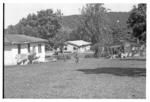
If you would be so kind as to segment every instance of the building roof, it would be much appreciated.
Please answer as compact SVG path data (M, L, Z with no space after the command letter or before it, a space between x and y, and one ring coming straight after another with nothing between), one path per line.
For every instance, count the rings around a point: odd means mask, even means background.
M47 40L35 37L27 36L28 35L16 34L5 34L4 37L4 43L7 44L19 44L28 43L41 42L47 42Z
M67 41L66 43L74 45L80 47L81 46L90 45L91 43L92 42L87 42L83 40L75 40L73 41Z

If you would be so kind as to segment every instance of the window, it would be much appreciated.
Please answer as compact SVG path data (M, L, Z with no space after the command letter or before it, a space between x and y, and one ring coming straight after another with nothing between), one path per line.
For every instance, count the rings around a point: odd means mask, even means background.
M18 54L22 53L21 52L21 44L18 44Z
M78 48L74 47L72 48L75 50Z
M38 52L41 53L41 44L38 44Z
M67 50L67 47L65 47L64 50Z
M28 44L28 53L30 53L30 44Z

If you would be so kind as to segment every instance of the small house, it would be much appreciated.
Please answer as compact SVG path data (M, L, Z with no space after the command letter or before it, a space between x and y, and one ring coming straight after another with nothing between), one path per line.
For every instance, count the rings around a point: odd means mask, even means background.
M87 42L82 40L76 40L72 41L69 41L65 42L64 51L65 52L69 52L74 53L72 52L78 51L79 53L83 53L89 51L91 47L91 42Z
M17 63L17 61L16 56L22 54L28 54L32 52L36 53L36 57L37 56L39 57L38 60L38 61L43 62L45 61L45 42L47 42L47 40L35 37L27 36L28 35L16 34L5 34L4 37L4 65L16 65Z

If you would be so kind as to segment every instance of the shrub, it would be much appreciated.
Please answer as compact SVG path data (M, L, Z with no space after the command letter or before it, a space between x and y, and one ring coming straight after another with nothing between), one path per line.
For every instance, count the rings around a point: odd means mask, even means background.
M94 58L94 55L92 54L89 54L85 55L85 58Z
M65 60L63 59L67 60L71 59L71 56L67 55L58 55L55 57L59 60Z
M71 59L71 56L67 55L66 58L67 59Z
M32 64L34 60L38 59L38 57L36 57L36 53L35 53L28 55L28 59L30 64Z
M104 53L105 54L101 54L101 56L97 57L93 55L95 54L88 54L83 57L88 58L96 58L103 57L108 58L109 56L108 55Z

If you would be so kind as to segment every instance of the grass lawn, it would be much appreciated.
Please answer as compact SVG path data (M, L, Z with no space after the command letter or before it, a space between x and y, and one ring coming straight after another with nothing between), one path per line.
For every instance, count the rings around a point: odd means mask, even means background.
M146 67L145 69L146 62L142 60L122 60L94 59L92 58L88 59L84 59L82 58L78 64L75 64L73 60L69 60L65 62L61 61L53 62L49 62L40 64L36 64L20 66L8 66L4 68L4 92L5 98L118 98L122 99L131 98L146 98Z

